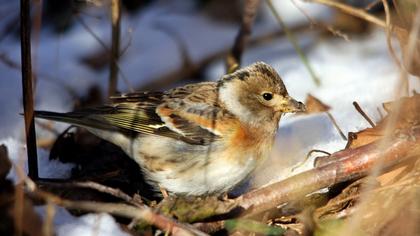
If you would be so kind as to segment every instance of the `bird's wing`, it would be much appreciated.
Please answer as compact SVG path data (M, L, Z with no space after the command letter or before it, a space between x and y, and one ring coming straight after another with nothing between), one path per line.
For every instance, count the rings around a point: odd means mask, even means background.
M65 122L84 127L118 131L131 135L142 134L163 136L181 140L191 144L200 145L206 145L220 138L229 126L231 120L230 113L217 104L217 88L215 83L200 83L198 84L188 85L171 90L167 92L142 92L118 95L111 98L111 104L106 106L85 109L67 113L59 113L43 111L36 111L35 116L42 118Z
M205 83L193 84L171 90L164 102L157 107L156 112L161 118L169 129L193 140L207 144L222 137L230 126L231 122L235 120L233 116L222 107L218 102L217 85L211 82Z
M114 112L107 114L100 114L101 117L109 123L119 128L140 133L159 135L182 140L192 144L206 145L219 138L222 134L218 128L216 120L227 118L227 114L224 109L217 105L217 89L215 83L200 83L198 84L188 85L171 90L165 93L136 93L120 95L112 98Z

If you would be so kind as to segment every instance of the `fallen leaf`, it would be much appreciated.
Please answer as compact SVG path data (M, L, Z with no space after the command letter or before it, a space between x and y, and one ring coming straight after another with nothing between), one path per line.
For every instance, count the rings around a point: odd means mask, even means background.
M330 110L330 106L327 105L322 102L317 98L310 94L308 94L305 102L306 110L305 114L306 113L309 114L323 112Z
M394 130L398 130L414 128L420 125L420 94L416 94L410 97L404 97L396 101L384 103L383 105L384 109L388 112L388 115L382 120L373 128L368 128L358 132L349 134L348 143L346 147L349 148L354 148L359 147L377 140L383 136L387 127L387 122L389 122L391 115L396 115L395 120Z

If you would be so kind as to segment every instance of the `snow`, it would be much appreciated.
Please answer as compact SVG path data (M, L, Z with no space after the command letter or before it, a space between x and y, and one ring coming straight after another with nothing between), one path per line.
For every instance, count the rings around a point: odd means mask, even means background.
M370 125L354 110L352 102L356 100L373 120L379 120L377 109L382 103L393 99L395 86L398 81L399 72L388 53L384 31L376 30L368 35L353 37L349 43L340 38L333 38L318 42L318 35L312 31L297 36L299 41L316 73L321 80L322 86L317 88L287 38L276 39L245 51L243 58L244 65L259 61L264 61L274 66L283 78L290 95L301 101L310 93L332 107L331 112L344 133L360 130ZM238 25L213 21L200 12L194 11L194 1L158 1L135 15L122 17L122 48L130 42L130 46L120 61L121 71L135 88L180 68L183 63L181 57L184 49L190 61L199 61L220 50L230 48L238 29ZM103 48L80 24L75 24L71 30L58 37L47 29L42 30L37 53L35 70L39 73L36 89L36 109L59 111L72 110L73 97L85 94L90 86L98 83L105 90L108 78L107 68L99 71L92 70L81 63L80 59ZM311 168L313 158L304 165L292 171L292 167L299 163L309 150L318 148L332 153L344 148L345 144L326 114L313 114L304 116L287 115L281 121L272 157L256 171L252 186L256 187L280 180L290 175ZM20 70L0 63L1 78L0 83L0 143L6 144L13 162L27 170L22 116ZM58 235L126 235L118 226L109 214L90 214L79 217L72 216L64 208L56 207L55 228ZM39 149L40 177L51 178L67 178L73 165L48 160L48 150ZM105 42L109 41L110 27L103 12L90 8L88 12L101 17L83 17L87 25ZM288 25L306 24L307 19L288 1L273 1ZM265 6L259 14L252 37L279 30L279 25ZM0 53L16 62L20 62L20 44L14 37L8 36L0 44ZM313 18L324 19L331 17L330 10L324 7L295 1ZM224 61L216 61L204 72L205 80L217 80L224 72ZM52 137L51 133L37 127L38 137ZM121 79L118 86L121 91L127 91L128 87ZM411 79L412 88L420 88L419 80ZM61 132L67 125L57 124L53 127ZM9 177L17 181L16 171L12 170ZM43 215L44 207L38 207L38 212ZM18 4L6 8L17 9ZM0 11L6 9L3 4ZM14 14L8 14L8 20ZM1 28L5 25L0 21Z
M103 213L97 214L87 214L80 217L76 217L71 215L66 209L59 207L54 207L54 216L53 223L57 236L85 236L103 235L124 236L128 236L129 234L122 231L118 225L113 217L108 214ZM36 208L37 213L45 217L46 206Z

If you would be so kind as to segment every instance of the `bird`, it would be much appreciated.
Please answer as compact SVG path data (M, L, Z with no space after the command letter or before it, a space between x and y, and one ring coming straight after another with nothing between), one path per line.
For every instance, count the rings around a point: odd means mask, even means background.
M270 154L282 114L305 111L305 105L290 96L280 76L273 67L263 62L257 62L228 74L224 75L217 81L188 84L165 91L157 91L135 92L111 96L109 104L63 113L44 111L35 111L35 117L67 123L85 128L93 134L118 146L139 165L145 174L146 180L158 189L163 189L171 195L198 196L220 195L225 194L249 177L256 167L262 163Z

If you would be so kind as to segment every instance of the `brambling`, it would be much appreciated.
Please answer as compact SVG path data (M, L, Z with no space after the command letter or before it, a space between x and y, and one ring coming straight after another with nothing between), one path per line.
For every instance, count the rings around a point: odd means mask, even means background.
M44 111L35 111L37 117L74 124L85 128L94 134L120 147L140 165L146 177L154 186L158 186L175 195L209 195L226 193L243 180L270 154L280 119L283 113L301 111L305 109L304 105L290 97L281 78L272 67L262 62L258 62L235 72L224 76L218 82L206 82L190 84L163 92L137 92L111 97L111 104L67 113L59 113Z

